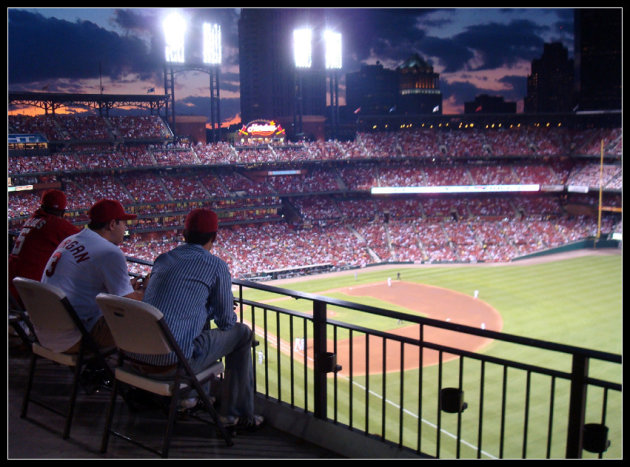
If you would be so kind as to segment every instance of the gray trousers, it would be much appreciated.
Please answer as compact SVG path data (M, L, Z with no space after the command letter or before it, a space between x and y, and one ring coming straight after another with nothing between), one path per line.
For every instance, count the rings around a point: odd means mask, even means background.
M190 360L191 368L196 372L213 364L224 356L225 371L221 391L219 413L225 416L250 417L254 415L254 388L252 358L252 346L253 332L248 326L242 323L236 323L233 327L227 330L211 329L203 331L195 340L193 354Z

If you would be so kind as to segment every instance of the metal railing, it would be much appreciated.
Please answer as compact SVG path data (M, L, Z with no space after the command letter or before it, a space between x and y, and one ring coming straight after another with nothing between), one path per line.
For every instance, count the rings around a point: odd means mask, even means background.
M621 450L621 382L621 355L548 342L436 320L234 278L235 300L240 318L254 328L260 342L253 354L257 392L267 398L311 414L317 418L413 451L420 455L441 458L582 458L584 450L599 458L606 457L609 445ZM457 348L458 336L473 336L491 343L482 353ZM414 336L396 334L391 321L415 327ZM500 357L507 346L519 348L519 361ZM342 315L341 311L354 313L359 318L351 322L336 321L328 315ZM427 339L428 329L440 329L449 339L433 341ZM379 329L361 325L368 317L390 322Z
M442 458L582 458L585 450L591 458L617 457L607 449L612 445L620 454L622 444L621 355L544 341L442 321L239 279L233 279L234 298L240 318L254 329L259 343L253 350L254 374L257 393L265 398L348 430L424 456ZM458 336L474 336L492 343L481 352L457 348ZM329 315L340 315L349 310L357 315L353 323L334 320ZM394 330L401 323L415 327L414 335L399 335ZM507 348L518 349L519 360L502 358ZM439 340L431 340L427 336L437 329L449 335ZM363 317L377 317L383 325L369 327ZM144 261L128 258L132 262L151 265ZM281 308L274 303L292 304Z

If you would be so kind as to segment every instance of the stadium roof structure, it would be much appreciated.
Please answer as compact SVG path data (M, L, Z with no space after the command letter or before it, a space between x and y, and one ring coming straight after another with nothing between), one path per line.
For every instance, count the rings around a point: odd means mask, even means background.
M152 113L156 111L159 115L160 110L168 104L169 95L146 95L108 94L86 94L64 93L34 92L9 92L9 105L22 105L39 107L45 110L46 114L50 111L51 113L55 114L55 109L71 105L82 105L96 109L107 114L111 108L128 106L145 107Z

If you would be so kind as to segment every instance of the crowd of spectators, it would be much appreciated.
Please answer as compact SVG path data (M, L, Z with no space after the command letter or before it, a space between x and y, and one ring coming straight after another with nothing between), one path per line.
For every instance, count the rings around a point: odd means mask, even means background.
M392 261L433 262L487 262L508 261L515 257L555 247L596 235L596 222L591 218L583 216L565 216L558 200L539 195L534 198L509 197L498 201L493 198L479 199L477 205L486 204L482 216L466 210L469 204L466 200L452 203L445 209L445 200L436 198L434 203L417 200L375 200L368 198L339 200L332 197L301 197L291 201L302 214L304 221L301 225L284 222L253 223L221 227L217 251L230 265L236 277L248 277L277 269L288 269L311 264L327 263L336 268L359 267L372 263ZM169 248L182 232L174 230L162 240L156 239L154 233L136 235L136 240L125 243L128 255L151 261L162 251ZM621 228L613 217L603 217L602 232L610 232Z
M171 132L159 117L150 115L142 115L138 116L113 116L109 118L118 135L123 138L131 140L145 138L167 138L172 137Z
M380 198L368 196L371 186L416 186L528 184L600 187L621 191L622 171L620 163L606 162L600 175L599 157L566 157L599 155L603 139L605 153L614 159L622 150L620 129L573 130L558 128L525 128L490 130L406 130L382 133L359 133L353 141L318 141L286 146L238 147L227 143L188 145L171 143L93 143L113 135L131 140L168 136L168 130L158 118L93 118L82 120L76 116L53 117L10 117L11 132L41 132L58 141L83 140L48 155L9 155L9 175L23 182L61 181L68 200L68 217L78 225L86 221L85 211L99 198L116 198L139 216L124 247L127 255L151 262L180 241L183 214L204 202L220 213L222 227L216 252L228 262L235 277L247 277L272 270L324 263L339 268L386 261L440 262L447 261L506 261L514 257L595 235L597 226L593 217L566 215L558 194L498 196ZM11 192L8 205L10 227L17 228L39 201L39 192ZM263 162L287 163L325 161L327 163L303 165L296 175L273 175L264 170ZM622 228L617 216L604 216L602 232ZM255 169L237 164L255 164Z
M622 138L620 128L573 130L574 129L525 127L484 130L474 128L465 130L447 129L414 129L376 133L359 132L353 141L304 142L298 145L248 147L234 146L224 142L192 145L175 144L169 139L162 145L133 144L135 136L137 142L168 134L168 129L159 117L106 117L66 115L42 117L9 116L10 132L42 132L52 141L106 141L105 133L109 130L113 133L125 136L126 143L101 148L104 158L81 142L69 154L64 152L52 155L48 161L33 161L25 156L9 158L9 172L22 174L37 171L77 170L94 167L97 159L114 159L116 162L101 160L99 167L141 167L220 164L251 164L271 162L366 160L400 158L416 160L442 160L447 159L466 160L485 157L599 155L602 140L606 156L620 157L622 152Z
M172 139L172 134L168 127L161 117L157 115L127 116L103 116L76 114L55 114L51 115L26 116L22 115L9 115L9 133L28 134L41 133L51 142L61 142L114 141L121 138L128 139Z
M620 165L606 164L594 164L582 161L573 169L567 178L566 185L575 186L583 186L591 188L599 188L600 184L600 180L603 187L609 189L616 189L621 190L622 186L622 169Z

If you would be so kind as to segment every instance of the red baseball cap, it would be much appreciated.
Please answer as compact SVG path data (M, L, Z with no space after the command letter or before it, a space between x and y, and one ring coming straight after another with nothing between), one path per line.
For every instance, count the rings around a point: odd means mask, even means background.
M121 203L115 200L103 199L94 204L89 211L89 216L92 221L100 223L107 222L111 220L127 220L136 219L136 214L129 214L124 211L124 208Z
M56 189L51 189L46 191L42 194L41 201L42 206L62 211L66 209L67 201L65 194L61 191Z
M185 228L189 231L195 231L203 233L210 233L218 231L218 217L216 213L211 210L202 208L198 208L192 210L187 216L185 222Z

